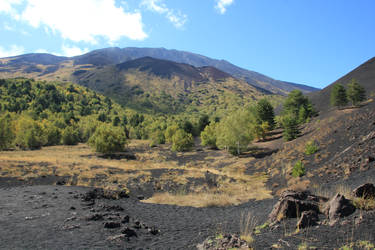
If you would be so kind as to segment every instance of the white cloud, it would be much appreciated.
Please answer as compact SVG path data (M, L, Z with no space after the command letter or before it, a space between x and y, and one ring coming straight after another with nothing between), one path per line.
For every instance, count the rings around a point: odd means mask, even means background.
M88 48L82 49L78 47L72 46L63 45L62 48L62 55L65 56L70 57L84 54L88 52L89 50Z
M224 14L226 11L227 7L229 7L232 3L233 5L234 0L216 0L216 3L217 1L215 8L221 13L219 14Z
M21 46L19 46L14 44L12 45L11 45L9 49L3 48L5 47L0 46L0 58L7 57L9 57L23 54L25 51L25 49Z
M54 0L0 0L0 11L11 14L14 19L26 21L30 25L36 28L41 27L54 33L60 33L63 38L76 42L89 42L93 44L97 43L98 38L102 37L110 42L113 42L125 37L135 40L142 40L148 37L143 28L142 17L139 12L127 12L121 7L117 7L114 0ZM23 10L18 13L14 5L19 4L24 2L26 3Z
M186 14L184 14L180 11L176 11L168 8L163 2L163 0L142 0L141 5L146 7L148 10L161 14L165 15L165 16L175 27L180 28L185 24L188 18Z

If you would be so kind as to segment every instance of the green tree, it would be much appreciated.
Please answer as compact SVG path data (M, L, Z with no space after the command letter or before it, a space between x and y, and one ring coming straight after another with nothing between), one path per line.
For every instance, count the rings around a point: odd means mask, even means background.
M360 85L358 83L355 79L352 79L350 83L348 85L347 95L349 100L351 101L353 105L356 105L361 102L365 100L366 96L365 89Z
M204 130L206 126L208 126L210 124L209 117L208 115L203 115L199 118L198 125L198 131L200 132Z
M12 128L11 119L9 115L4 115L0 117L0 150L3 150L8 148L11 146L15 136L13 131Z
M102 125L98 127L93 135L89 141L89 145L97 152L107 154L111 154L116 152L120 152L124 151L127 143L126 138L125 132L119 127L115 127L106 124L102 124Z
M343 85L339 84L335 84L332 89L330 97L331 105L334 106L341 107L347 105L348 102L347 95L346 91Z
M46 142L46 139L44 135L42 127L39 122L35 121L28 117L24 117L22 116L17 120L16 125L16 133L15 144L22 149L38 149L42 147Z
M315 115L315 111L312 104L308 98L303 95L301 91L297 90L292 90L288 95L288 96L284 102L283 106L283 110L282 112L284 116L286 115L293 116L301 123L305 122L307 118L313 117Z
M60 129L55 126L51 123L47 121L43 121L43 133L46 138L45 144L43 145L48 146L57 145L60 143L61 139L61 134Z
M165 144L165 136L162 130L158 129L157 129L152 132L151 133L150 137L151 141L150 146L155 146L159 144Z
M80 139L78 130L74 128L71 126L67 126L62 132L61 138L62 142L62 144L67 145L77 145Z
M172 138L172 150L175 151L181 152L190 150L193 146L194 145L194 141L192 135L189 133L188 133L182 129L178 129L175 133Z
M203 146L208 146L213 149L216 149L217 147L217 143L216 145L217 139L216 130L218 125L214 122L211 123L205 127L205 128L201 133L200 138L201 136L201 141Z
M256 106L256 112L257 122L260 124L267 122L269 126L270 131L271 130L274 128L275 124L275 118L273 106L271 104L267 99L263 99L259 100Z
M283 134L284 140L289 141L290 141L296 138L300 133L298 126L298 122L296 118L294 116L290 116L284 116L282 120Z
M255 118L248 111L240 110L235 112L221 120L218 127L217 142L217 146L221 149L227 149L230 153L234 155L238 155L242 153L247 147L249 143L253 140L254 136L254 129L253 124L256 124Z

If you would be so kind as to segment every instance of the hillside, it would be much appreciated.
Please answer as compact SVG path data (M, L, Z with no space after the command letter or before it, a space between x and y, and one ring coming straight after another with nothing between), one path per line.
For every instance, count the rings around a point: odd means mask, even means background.
M294 89L298 89L305 93L318 90L308 86L275 80L259 73L240 68L224 60L219 60L213 59L200 55L188 52L173 50L169 50L162 48L107 48L93 51L83 55L69 58L65 57L59 57L47 54L30 54L7 58L0 59L0 77L13 77L17 76L32 77L54 80L58 77L58 79L70 81L70 74L77 69L90 67L93 68L118 64L128 61L145 57L150 57L187 64L197 67L212 66L237 78L242 79L259 90L265 93L283 94L284 95Z
M360 85L364 87L368 96L375 94L375 57L374 57L339 79L334 82L320 91L309 94L311 100L315 106L319 111L326 111L330 109L330 94L332 89L335 84L339 83L345 86L347 86L352 79L356 79Z
M135 59L148 56L160 59L168 60L192 65L196 67L211 66L219 69L240 79L243 79L253 86L278 94L286 94L294 89L298 89L305 93L306 93L318 90L318 89L304 85L275 80L269 77L259 73L241 68L230 63L230 62L223 60L217 60L201 55L183 51L174 50L170 50L162 48L110 48L106 49L97 50L75 58L75 64L85 64L90 63L96 65L105 65L102 63L110 61L113 63L120 63L131 59Z
M177 113L183 112L188 113L198 110L211 114L216 111L234 108L236 106L242 106L250 102L259 99L265 95L243 81L238 80L223 72L211 67L203 67L197 68L187 64L176 63L171 61L155 59L150 57L146 57L115 65L111 65L92 70L79 70L72 73L73 81L109 96L112 97L120 103L132 108L146 112Z

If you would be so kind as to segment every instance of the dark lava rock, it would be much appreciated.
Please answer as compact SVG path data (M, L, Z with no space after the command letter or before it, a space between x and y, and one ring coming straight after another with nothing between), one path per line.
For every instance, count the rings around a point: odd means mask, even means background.
M56 185L66 185L66 181L64 180L60 180L56 182Z
M146 198L142 195L138 195L137 198L139 200L144 200Z
M96 221L103 220L104 218L102 214L94 214L86 218L87 221Z
M317 212L315 213L320 213L320 206L322 202L326 202L328 200L327 198L313 195L311 195L309 191L300 192L292 191L288 190L283 192L279 200L275 205L272 211L269 216L269 222L276 222L280 221L285 218L295 218L301 213L305 211L309 211L311 210Z
M141 229L141 223L139 221L135 221L134 224L134 228L139 229Z
M367 183L358 187L353 190L353 196L361 198L368 199L375 198L375 186L371 183Z
M90 201L96 199L100 199L100 198L117 200L123 198L127 198L129 197L126 191L122 190L118 191L119 190L105 190L98 188L96 188L92 190L83 195L82 199L85 201Z
M129 238L132 237L137 237L137 234L134 230L127 227L125 229L120 232L125 235L125 236Z
M124 224L127 223L129 223L130 219L131 218L127 215L125 216L124 216L121 222Z
M246 241L239 239L241 238L237 235L226 234L222 236L224 237L210 237L206 239L203 243L196 246L198 250L216 250L235 249L250 249L250 247Z
M153 235L155 235L159 233L160 232L156 227L152 227L147 230Z
M330 200L330 201L326 203L324 210L325 215L329 218L329 224L332 226L338 221L340 217L344 217L348 216L353 213L354 213L355 209L356 209L352 203L342 195L338 193Z
M311 210L310 211L306 211L302 212L301 216L298 222L297 223L297 227L301 229L301 228L305 228L307 227L316 225L318 220L319 220L318 215L315 211Z
M121 227L121 223L115 222L106 222L104 225L105 228L112 229Z
M122 206L117 205L109 206L105 205L104 207L103 205L103 209L107 211L124 211L124 208L120 207Z

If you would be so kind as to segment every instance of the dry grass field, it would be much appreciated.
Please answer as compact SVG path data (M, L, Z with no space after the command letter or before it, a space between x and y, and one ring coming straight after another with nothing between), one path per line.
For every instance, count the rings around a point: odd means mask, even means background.
M76 146L61 146L45 147L40 150L28 151L10 151L0 152L0 177L12 177L24 180L46 176L56 176L65 177L67 185L90 186L108 189L127 189L130 193L134 190L143 190L147 199L143 202L200 207L213 206L222 206L242 203L252 199L258 200L272 197L269 190L264 186L267 179L266 175L262 172L252 175L245 174L246 167L255 159L251 157L245 158L234 157L223 151L206 150L180 153L171 152L168 145L163 145L153 148L148 147L149 141L135 140L128 145L128 152L113 159L105 158L95 153L86 144L80 144Z

